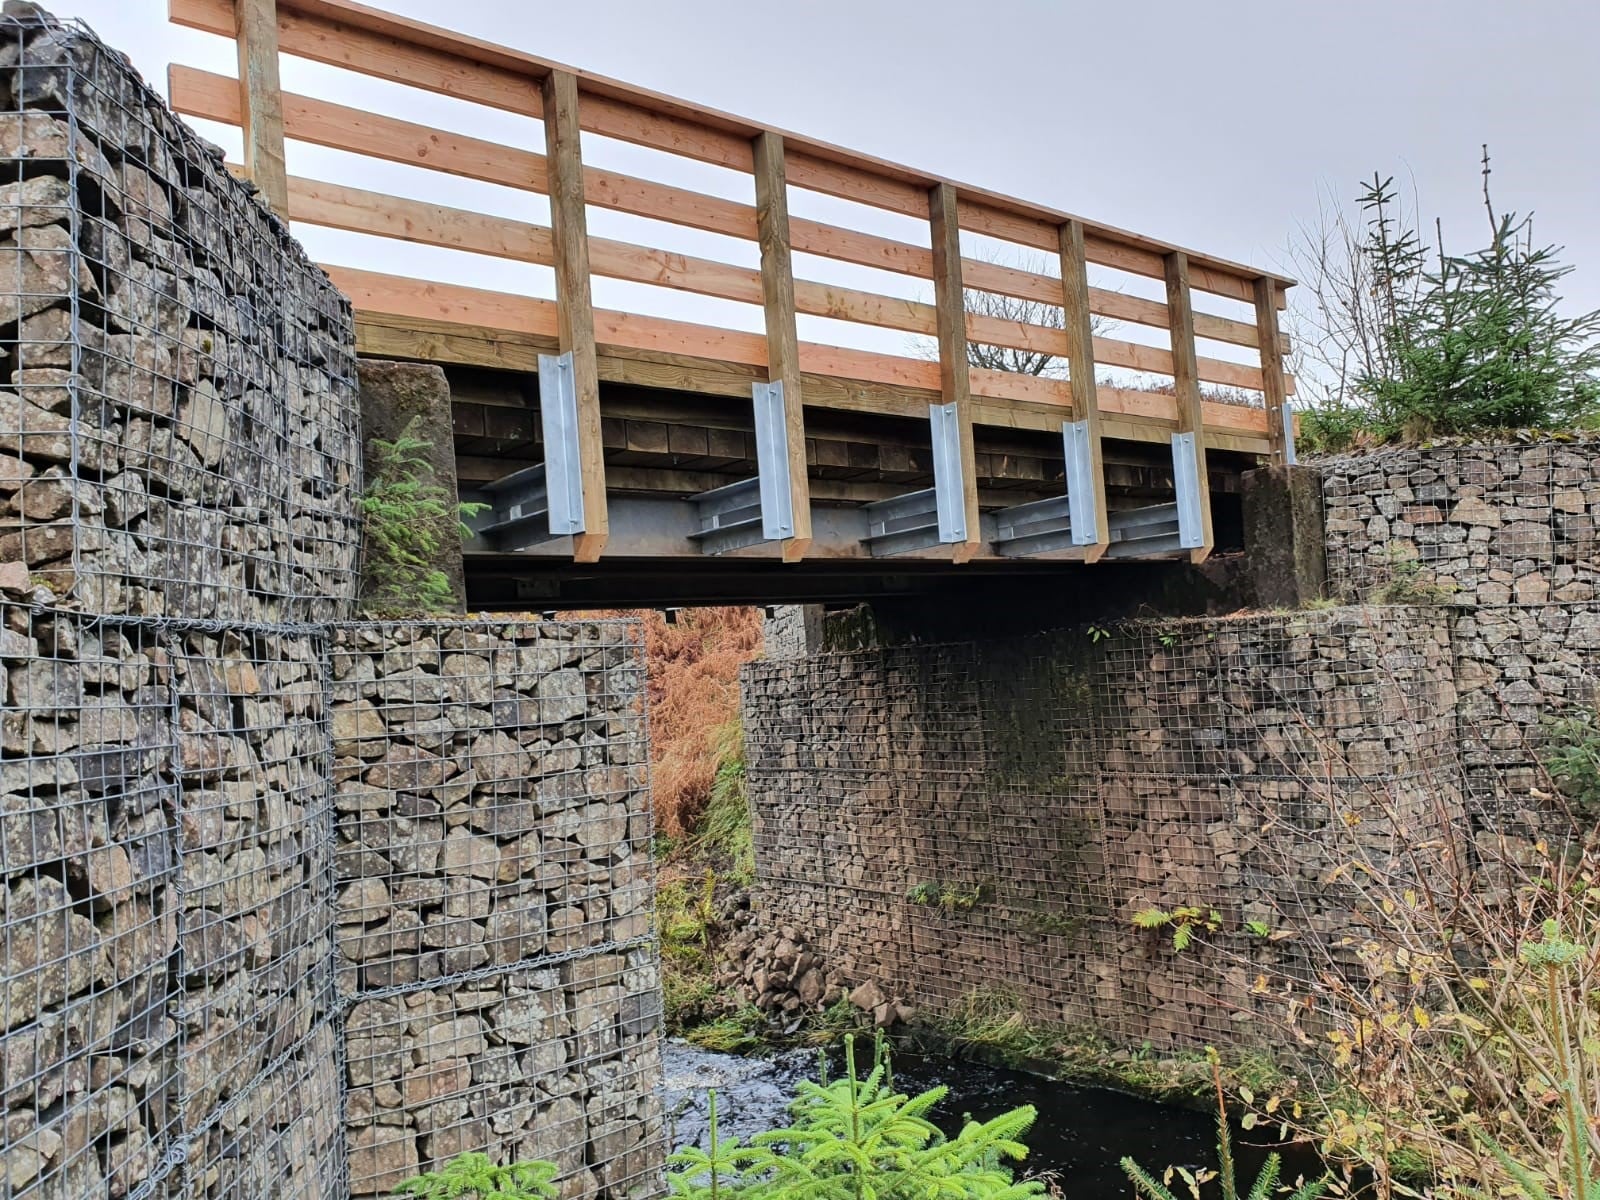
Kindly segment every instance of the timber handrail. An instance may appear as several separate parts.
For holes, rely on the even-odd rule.
[[[564,64],[346,0],[278,0],[279,51],[537,118],[542,115],[539,84],[552,71],[572,72],[582,93],[611,103],[587,105],[581,124],[585,130],[749,172],[749,142],[763,131],[781,136],[788,150],[789,183],[913,216],[925,215],[925,194],[933,186],[950,183],[963,207],[961,227],[1053,252],[1057,249],[1055,228],[1072,219],[1084,223],[1088,261],[1162,279],[1166,253],[1185,249],[1194,287],[1253,303],[1254,280],[1265,276],[1285,288],[1292,279],[1079,217],[1074,214],[958,182],[571,67]],[[235,14],[231,0],[168,0],[173,23],[229,37],[235,36]]]
[[[345,0],[168,0],[172,22],[237,40],[239,79],[174,64],[169,71],[169,98],[179,112],[244,128],[248,172],[273,207],[291,221],[556,268],[555,301],[332,264],[327,270],[356,306],[358,321],[390,345],[395,319],[409,320],[440,344],[473,336],[576,356],[580,420],[598,422],[598,380],[615,377],[622,359],[694,373],[711,367],[785,382],[791,447],[804,447],[799,402],[902,415],[939,403],[956,414],[959,447],[970,465],[972,424],[1059,430],[1062,420],[1089,421],[1094,435],[1160,442],[1181,433],[1197,445],[1203,481],[1204,447],[1284,457],[1284,399],[1293,392],[1277,317],[1292,280],[707,108]],[[276,80],[280,53],[545,121],[545,153],[282,90]],[[282,146],[288,139],[551,197],[552,226],[288,174]],[[578,130],[738,171],[753,178],[750,204],[585,164],[578,146]],[[765,334],[591,307],[587,293],[591,275],[749,304],[764,312]],[[738,238],[760,246],[760,269],[586,233],[586,205]],[[804,189],[930,222],[930,247],[788,213],[789,189]],[[937,338],[940,356],[932,360],[797,340],[795,313]],[[932,303],[794,276],[792,252],[880,270],[932,284]],[[965,342],[1049,355],[1069,363],[1073,380],[967,366]],[[1061,257],[1061,276],[961,255],[963,230]],[[967,304],[970,288],[1048,305],[1063,312],[1061,327],[1001,318]],[[1165,301],[1087,284],[1088,265],[1164,281]],[[586,506],[595,554],[605,538],[604,476],[598,457],[585,460]],[[1145,390],[1093,379],[1097,366],[1170,377],[1169,387]],[[1094,333],[1094,317],[1161,331],[1166,347]],[[1259,366],[1198,352],[1196,339],[1256,351]],[[1260,395],[1256,405],[1215,402],[1203,384]],[[804,457],[790,473],[796,513],[806,513]],[[1241,316],[1203,311],[1205,293],[1224,298]],[[803,552],[806,529],[798,529],[785,555]]]

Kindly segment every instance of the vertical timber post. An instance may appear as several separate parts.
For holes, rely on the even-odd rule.
[[[789,491],[793,518],[793,535],[783,541],[782,554],[784,562],[799,562],[812,541],[812,531],[799,360],[788,208],[785,151],[782,136],[765,130],[753,139],[752,147],[768,363],[768,381],[782,384],[784,419],[787,437]]]
[[[1172,251],[1165,256],[1165,275],[1179,434],[1192,435],[1195,475],[1198,497],[1201,543],[1190,551],[1191,560],[1198,564],[1208,557],[1215,544],[1208,483],[1201,394],[1199,388],[1193,316],[1187,258],[1183,251]]]
[[[957,197],[953,185],[941,182],[929,190],[932,262],[939,349],[941,396],[944,405],[953,410],[958,441],[961,482],[961,507],[964,514],[964,539],[954,543],[953,562],[966,562],[981,548],[980,519],[977,497],[964,292],[962,276]]]
[[[609,532],[590,273],[578,107],[579,99],[577,79],[571,72],[556,70],[544,77],[542,92],[558,317],[559,351],[571,355],[576,402],[579,467],[582,481],[584,531],[574,536],[574,559],[579,562],[597,562],[605,546]]]
[[[1265,408],[1267,415],[1270,446],[1270,466],[1284,466],[1288,463],[1286,421],[1293,418],[1286,410],[1286,385],[1277,311],[1278,286],[1275,280],[1262,276],[1253,282]]]
[[[1072,405],[1074,422],[1082,423],[1087,434],[1093,493],[1090,499],[1095,511],[1095,542],[1086,548],[1085,562],[1095,562],[1104,554],[1110,544],[1100,423],[1096,386],[1092,328],[1082,221],[1070,220],[1059,227],[1060,257]],[[1069,495],[1069,505],[1076,507],[1081,499]]]
[[[234,0],[234,7],[244,165],[247,177],[256,185],[269,208],[284,220],[288,219],[287,181],[279,65],[276,0]]]

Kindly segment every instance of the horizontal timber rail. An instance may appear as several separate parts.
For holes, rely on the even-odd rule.
[[[782,385],[768,400],[784,426],[772,445],[787,455],[785,513],[784,558],[800,558],[811,538],[803,408],[930,418],[942,475],[937,539],[960,561],[976,553],[981,528],[973,463],[973,426],[1063,433],[1080,462],[1074,544],[1092,561],[1112,544],[1098,459],[1101,438],[1172,444],[1178,473],[1199,487],[1195,558],[1211,548],[1205,452],[1233,452],[1281,461],[1293,453],[1285,341],[1277,323],[1290,279],[773,128],[344,0],[168,0],[171,21],[236,41],[237,79],[175,64],[168,79],[174,109],[243,130],[244,166],[270,205],[292,222],[458,252],[459,276],[429,280],[336,263],[326,269],[355,305],[362,353],[524,370],[562,373],[545,403],[569,405],[576,430],[572,462],[550,464],[574,472],[576,554],[592,560],[606,544],[605,481],[597,435],[600,382],[626,382],[749,399],[752,386]],[[543,146],[511,145],[280,88],[280,54],[543,122]],[[549,225],[292,173],[294,142],[549,197]],[[616,141],[750,176],[749,200],[735,200],[594,165],[585,156]],[[590,209],[750,242],[758,267],[588,233]],[[657,297],[686,292],[752,314],[743,329],[593,305],[593,279],[622,281]],[[816,194],[915,220],[926,235],[908,240],[792,214],[789,205]],[[479,287],[494,259],[554,269],[553,298]],[[843,340],[872,343],[873,329],[927,342],[927,357],[799,338],[800,320]],[[997,358],[971,346],[1050,361],[1045,373],[984,367]],[[797,276],[796,253],[813,276],[834,262],[852,271],[850,284]],[[863,276],[887,279],[882,292],[858,285]],[[986,243],[1016,247],[1015,265]]]

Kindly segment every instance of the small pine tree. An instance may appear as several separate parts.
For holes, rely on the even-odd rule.
[[[927,1117],[947,1092],[937,1087],[912,1098],[894,1090],[885,1048],[879,1043],[869,1075],[858,1076],[852,1037],[845,1040],[846,1075],[832,1082],[800,1082],[791,1110],[793,1121],[788,1127],[757,1135],[749,1146],[719,1138],[713,1095],[710,1152],[689,1147],[672,1155],[669,1181],[673,1194],[685,1200],[1018,1200],[1044,1192],[1038,1181],[1015,1181],[1004,1161],[1024,1159],[1028,1149],[1020,1140],[1037,1116],[1028,1105],[981,1123],[969,1119],[957,1137],[947,1138]]]
[[[433,444],[414,435],[417,419],[413,418],[393,441],[373,438],[369,444],[369,478],[360,503],[363,514],[365,605],[379,615],[408,615],[449,611],[458,601],[446,573],[433,567],[443,539],[459,530],[463,537],[471,533],[460,521],[484,507],[476,504],[455,505],[450,489],[433,479],[424,453]]]
[[[1374,177],[1359,198],[1368,230],[1364,248],[1381,320],[1378,359],[1356,380],[1355,393],[1368,409],[1373,432],[1382,438],[1427,436],[1513,428],[1567,428],[1593,418],[1600,406],[1600,311],[1565,317],[1559,310],[1559,284],[1574,268],[1559,261],[1559,247],[1535,245],[1531,217],[1496,211],[1489,190],[1490,162],[1486,146],[1482,159],[1483,199],[1490,226],[1489,245],[1462,257],[1448,253],[1437,221],[1434,247],[1427,249],[1417,231],[1398,219],[1393,178]]]
[[[559,1192],[553,1182],[557,1172],[555,1164],[540,1160],[518,1162],[505,1167],[496,1166],[486,1153],[469,1152],[458,1155],[437,1171],[425,1173],[401,1183],[395,1190],[396,1197],[412,1197],[416,1200],[555,1200]]]

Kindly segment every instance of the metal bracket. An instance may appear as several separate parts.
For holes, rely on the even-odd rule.
[[[752,383],[756,440],[757,476],[719,487],[692,497],[701,526],[688,537],[700,543],[702,551],[713,556],[771,541],[781,541],[794,536],[795,518],[790,481],[789,447],[782,382]]]
[[[795,518],[790,481],[789,453],[783,384],[781,380],[768,383],[756,382],[752,385],[754,408],[759,488],[763,535],[769,540],[783,540],[794,536]]]
[[[1286,402],[1280,409],[1284,435],[1284,459],[1285,465],[1294,465],[1298,462],[1295,440],[1294,412]]]
[[[961,543],[968,539],[962,470],[960,430],[955,402],[941,405],[930,405],[931,440],[934,470],[934,487],[939,543]]]
[[[1067,493],[1070,503],[1071,544],[1075,546],[1089,546],[1097,543],[1098,529],[1092,447],[1088,421],[1062,423]]]
[[[558,356],[540,354],[538,378],[545,460],[543,465],[548,506],[548,524],[550,537],[575,535],[586,531],[580,457],[573,356],[569,351]]]
[[[476,492],[462,494],[462,500],[479,499],[490,505],[489,511],[467,519],[475,534],[484,538],[497,550],[517,551],[551,540],[555,535],[550,531],[545,466],[538,464],[485,484]]]
[[[882,557],[930,548],[942,542],[935,489],[924,489],[864,505],[861,510],[867,520],[868,534],[863,540],[874,557]]]
[[[759,544],[765,541],[762,512],[764,505],[759,481],[753,478],[738,481],[696,495],[693,500],[701,527],[687,535],[699,544],[703,553],[717,555]]]
[[[1007,557],[1025,557],[1071,550],[1080,545],[1075,536],[1076,519],[1071,496],[1059,496],[1013,506],[994,513],[995,533],[992,542],[995,552]]]
[[[1177,507],[1179,544],[1182,549],[1193,549],[1203,546],[1204,538],[1196,439],[1193,432],[1172,434],[1173,468]]]

